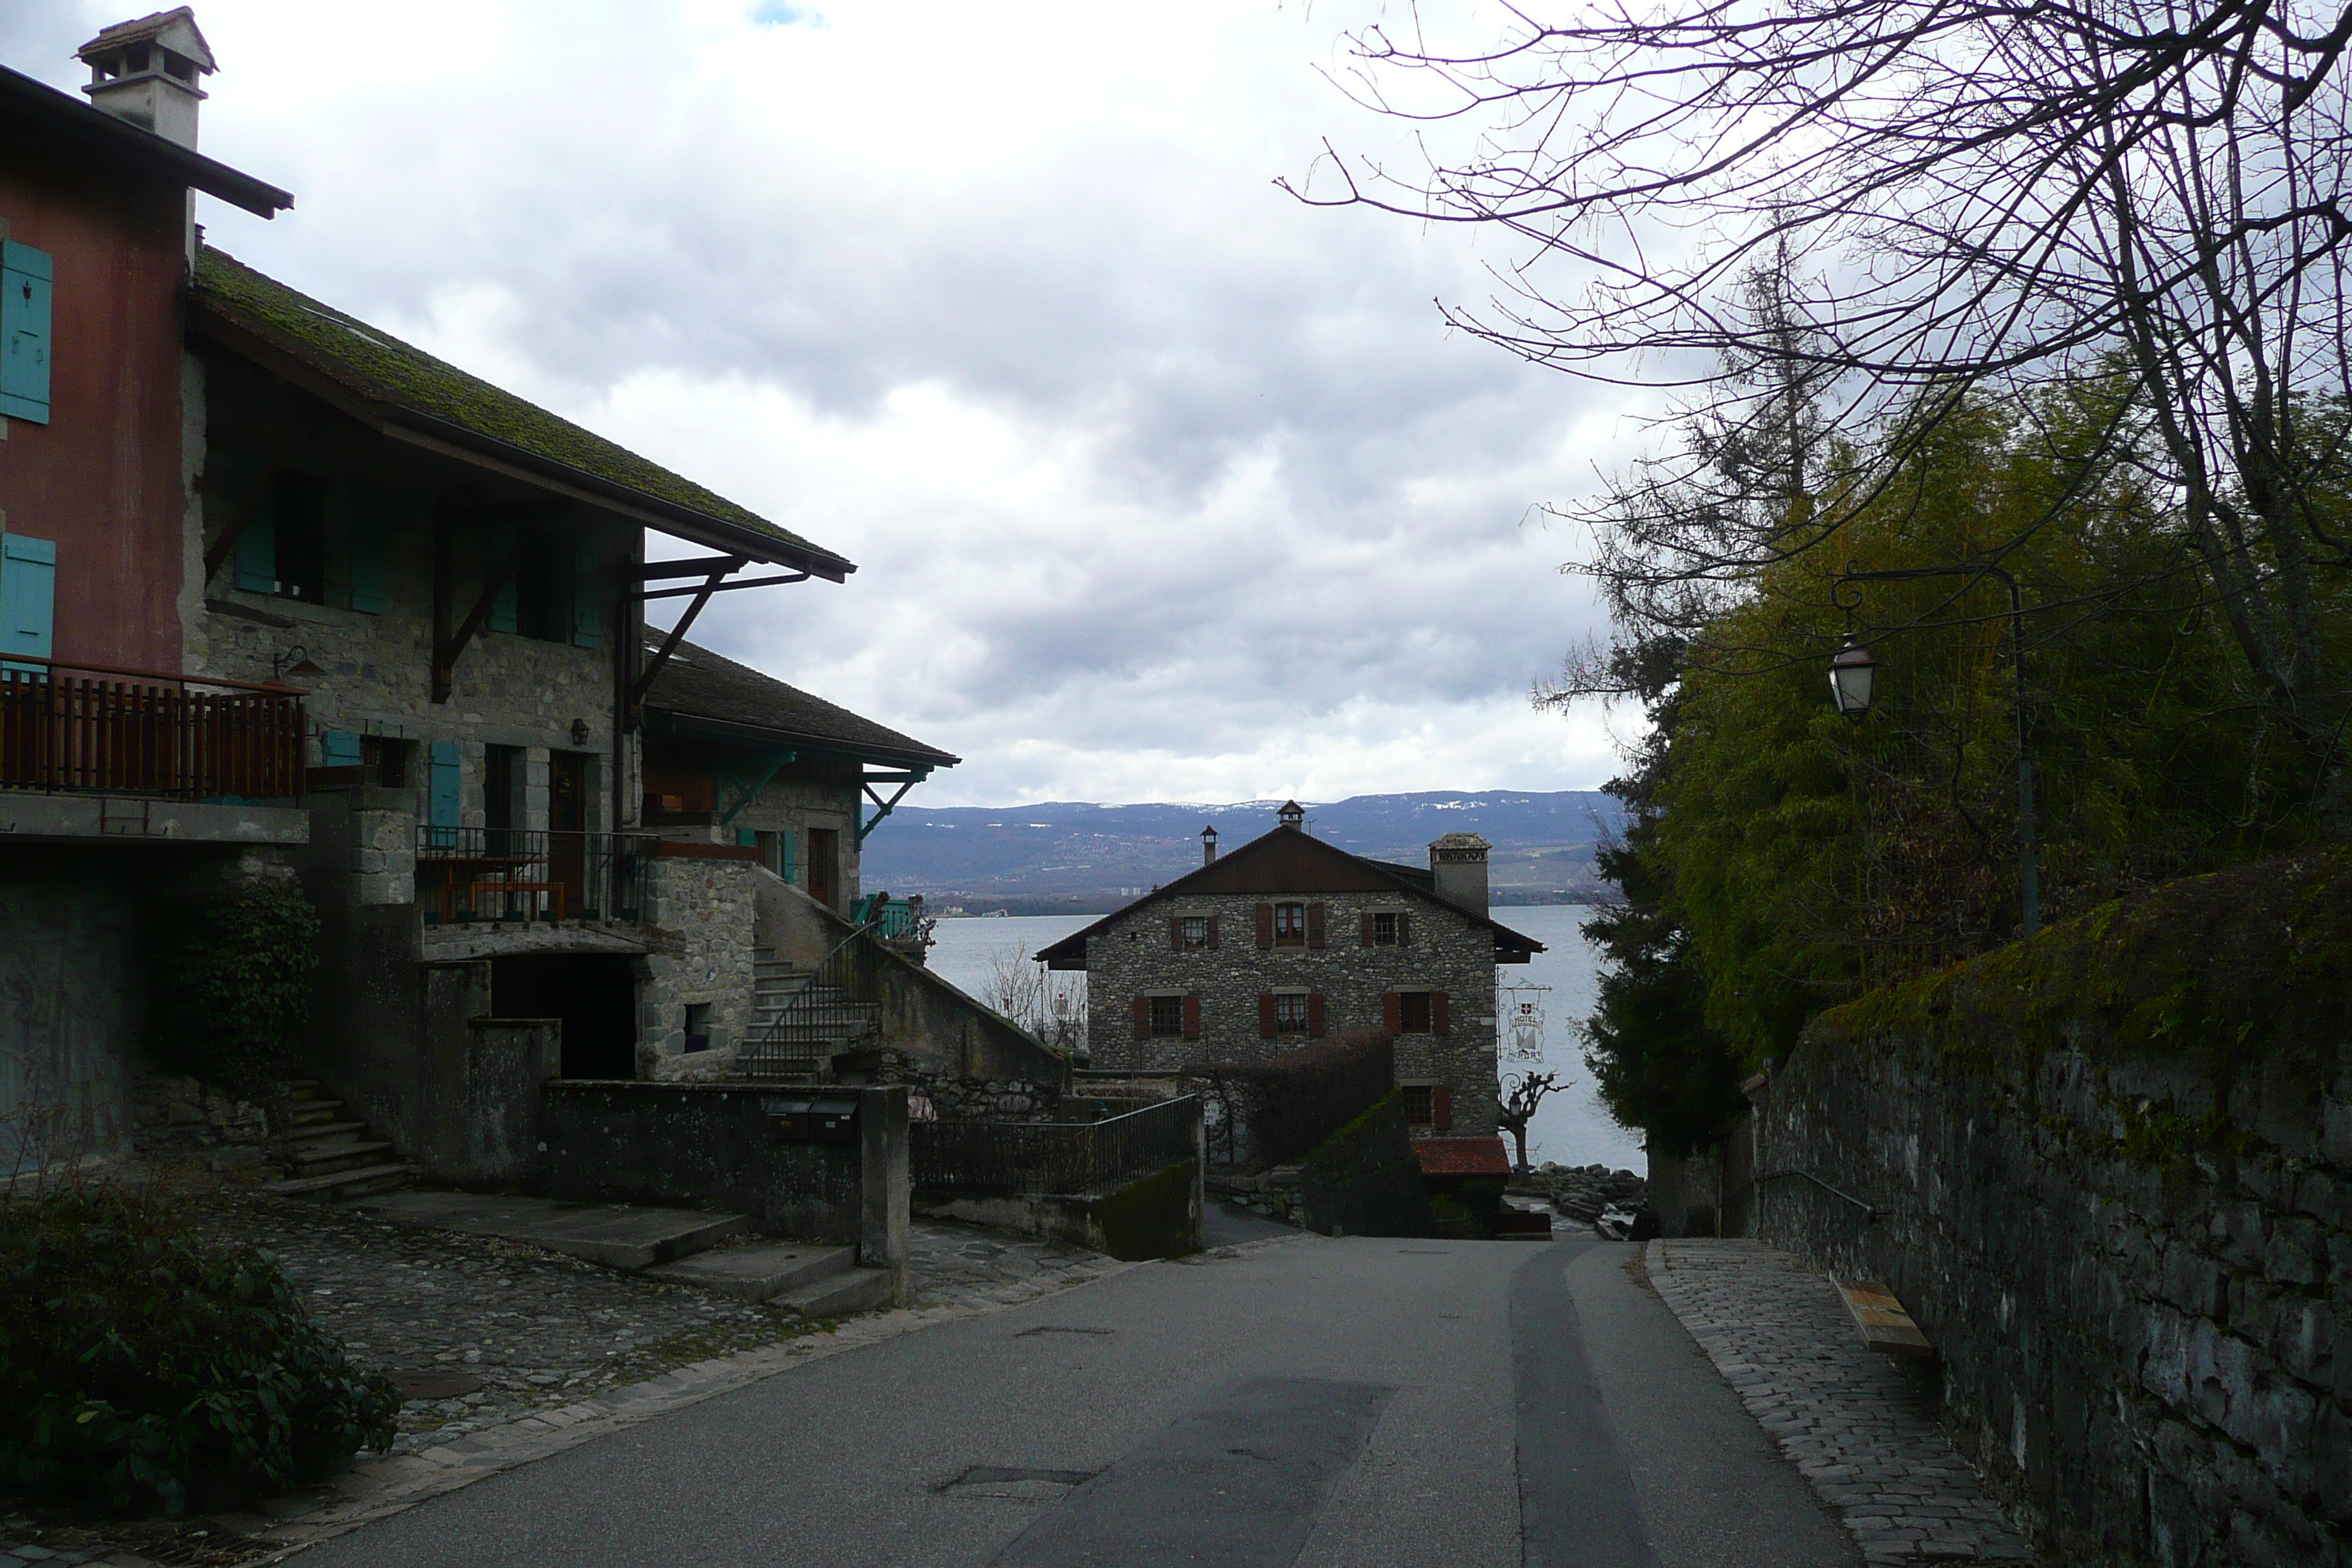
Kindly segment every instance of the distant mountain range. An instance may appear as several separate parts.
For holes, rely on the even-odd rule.
[[[1189,805],[1051,803],[1003,807],[930,808],[903,805],[874,832],[862,851],[861,881],[866,889],[923,895],[936,912],[1105,913],[1201,864],[1201,829],[1213,825],[1228,850],[1276,827],[1276,800],[1229,805]],[[1495,904],[1588,902],[1604,894],[1592,865],[1595,847],[1622,820],[1617,802],[1597,792],[1493,792],[1373,795],[1306,807],[1310,831],[1359,855],[1425,866],[1429,841],[1447,832],[1478,832],[1493,844],[1489,879]]]

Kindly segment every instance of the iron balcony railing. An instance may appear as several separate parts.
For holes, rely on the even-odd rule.
[[[737,1054],[737,1071],[749,1079],[792,1079],[812,1077],[834,1055],[856,1048],[878,1036],[880,1028],[879,968],[883,959],[871,924],[860,924],[831,950],[807,975],[795,978],[782,995],[761,1005],[758,1012],[773,1014],[762,1020],[755,1012],[754,1027]]]
[[[916,1189],[980,1194],[1097,1196],[1195,1157],[1202,1105],[1196,1097],[1187,1096],[1089,1123],[916,1121],[909,1124],[910,1179]]]
[[[11,655],[0,663],[0,788],[106,792],[188,799],[296,799],[302,793],[306,721],[301,692],[288,689]]]
[[[416,896],[425,923],[495,921],[638,920],[644,841],[628,836],[570,831],[421,826],[416,830]]]

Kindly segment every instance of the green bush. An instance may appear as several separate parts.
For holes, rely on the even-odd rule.
[[[159,916],[153,1036],[158,1056],[172,1068],[236,1090],[249,1091],[293,1073],[317,963],[318,914],[299,884],[288,879],[240,882],[201,900],[173,903]]]
[[[387,1379],[353,1369],[338,1342],[319,1326],[266,1251],[208,1246],[161,1203],[119,1194],[71,1192],[0,1202],[0,1491],[125,1513],[224,1508],[327,1474],[363,1446],[380,1452],[390,1446],[400,1397]]]

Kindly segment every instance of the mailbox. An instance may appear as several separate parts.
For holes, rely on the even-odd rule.
[[[843,1143],[856,1142],[856,1097],[837,1095],[805,1098],[764,1099],[761,1107],[770,1121],[772,1137],[779,1142],[808,1142]]]
[[[811,1101],[807,1118],[806,1138],[812,1142],[850,1142],[856,1141],[856,1098],[853,1096],[818,1097]]]

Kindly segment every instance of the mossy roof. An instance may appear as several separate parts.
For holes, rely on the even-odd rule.
[[[231,328],[231,349],[241,332],[326,383],[333,402],[376,425],[406,425],[523,470],[627,504],[662,520],[652,526],[720,549],[805,570],[838,582],[856,567],[850,562],[676,473],[347,314],[278,282],[208,245],[200,251],[192,296],[195,315]]]

